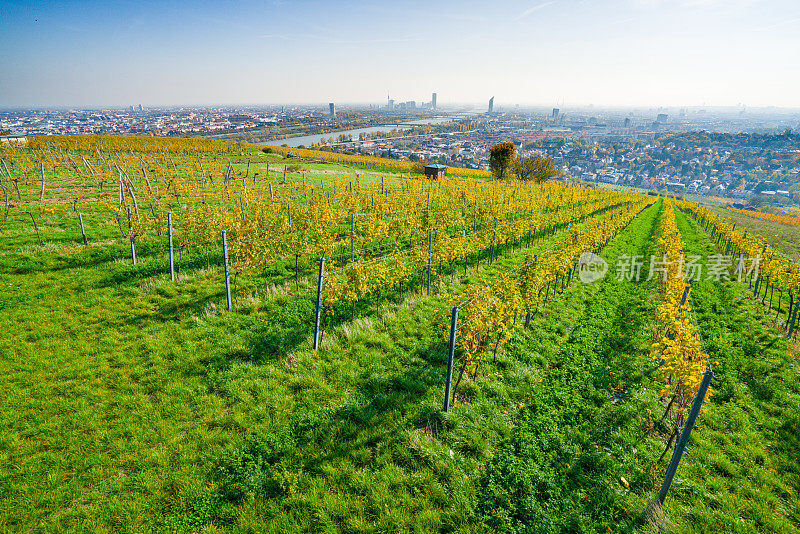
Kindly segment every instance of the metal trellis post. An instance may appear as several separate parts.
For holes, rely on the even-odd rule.
[[[169,257],[170,273],[171,281],[175,281],[174,263],[173,240],[173,235],[172,216],[171,212],[168,212],[168,230],[169,252]]]
[[[227,233],[224,229],[222,232],[223,250],[224,266],[224,270],[226,290],[226,295],[228,311],[232,311],[232,304],[230,284],[229,269],[228,259],[227,240]]]
[[[694,400],[682,434],[676,445],[661,488],[658,496],[659,504],[663,505],[684,451],[690,437],[693,428],[702,405],[711,380],[714,376],[712,371],[708,368],[705,372],[697,394]]]
[[[449,411],[450,403],[451,391],[452,375],[454,360],[455,346],[457,326],[458,314],[459,309],[457,305],[452,308],[450,336],[448,350],[448,356],[446,382],[445,390],[444,409],[445,413]]]
[[[317,298],[316,304],[315,325],[313,346],[313,350],[318,350],[319,346],[319,339],[321,315],[322,301],[323,283],[325,260],[324,256],[320,258],[319,266]]]

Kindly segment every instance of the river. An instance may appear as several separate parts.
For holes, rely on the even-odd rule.
[[[393,130],[403,130],[412,128],[414,126],[430,124],[439,124],[460,118],[459,114],[451,116],[438,116],[410,121],[398,124],[362,128],[318,134],[299,136],[279,140],[269,141],[266,144],[279,146],[285,144],[291,147],[297,147],[301,145],[308,147],[313,144],[318,144],[324,139],[337,138],[341,135],[351,135],[353,139],[357,139],[359,134],[363,133],[382,132],[389,132]]]

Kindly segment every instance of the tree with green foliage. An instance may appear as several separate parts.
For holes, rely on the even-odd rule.
[[[500,142],[491,147],[490,152],[490,169],[497,178],[504,178],[511,169],[517,156],[516,147],[512,142]]]

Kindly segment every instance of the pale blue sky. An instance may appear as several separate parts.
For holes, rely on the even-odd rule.
[[[0,14],[0,107],[120,105],[359,102],[385,102],[387,89],[397,100],[429,100],[431,91],[438,91],[440,103],[482,102],[495,95],[497,104],[696,105],[800,106],[800,0],[497,0],[487,3],[469,1],[337,2],[308,1],[178,2],[29,2],[2,0]]]

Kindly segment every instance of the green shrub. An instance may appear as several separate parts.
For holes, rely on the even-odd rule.
[[[290,434],[286,433],[279,434],[249,434],[242,445],[227,448],[217,460],[215,470],[220,480],[224,495],[233,500],[251,499],[258,495],[271,495],[277,493],[280,489],[280,483],[274,476],[273,467],[287,452],[293,448],[293,440]]]
[[[219,495],[208,490],[194,494],[172,510],[171,514],[167,515],[154,529],[155,532],[167,534],[180,534],[199,531],[206,524],[221,517],[223,513],[224,503]]]

